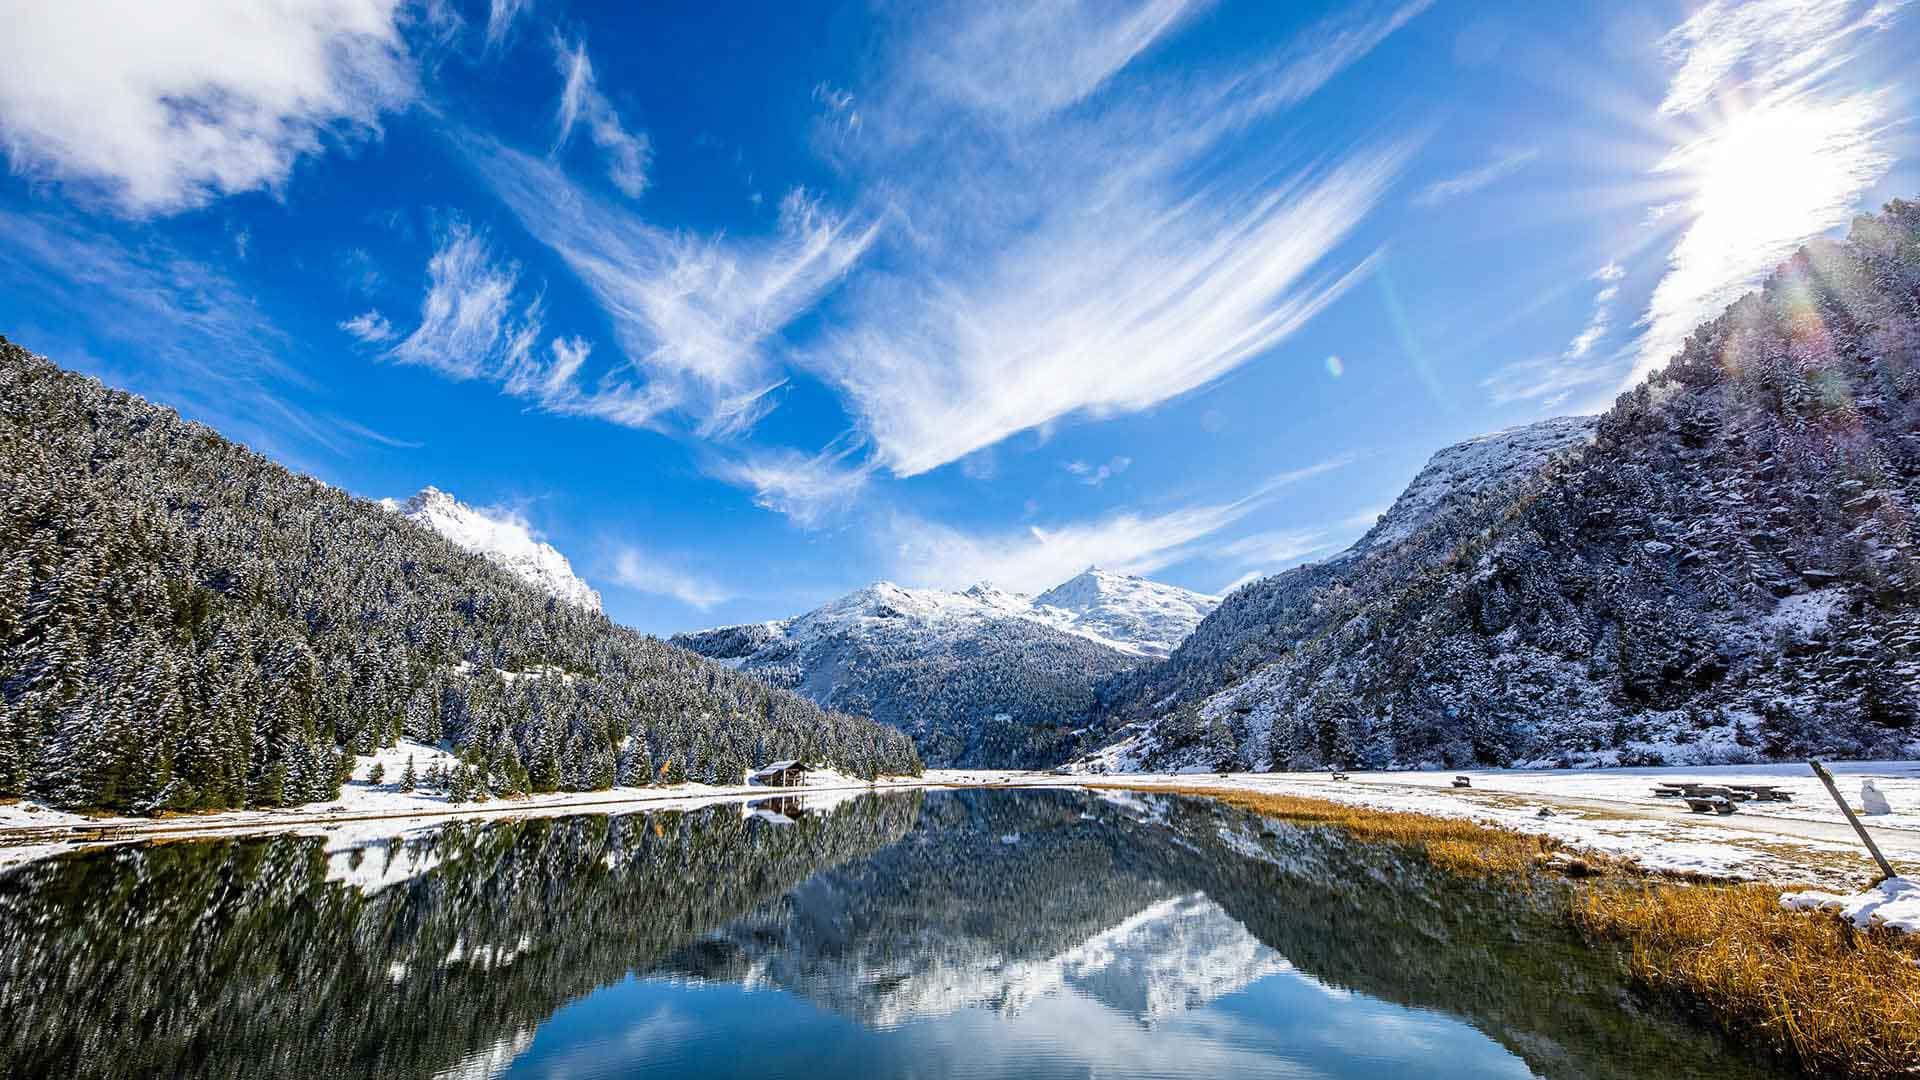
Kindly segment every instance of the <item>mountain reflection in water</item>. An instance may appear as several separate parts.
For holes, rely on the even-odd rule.
[[[891,794],[824,807],[793,803],[664,813],[454,824],[399,838],[283,837],[111,848],[28,864],[0,877],[0,1051],[15,1076],[768,1076],[1215,1076],[1232,1074],[1617,1077],[1767,1075],[1720,1041],[1633,997],[1615,956],[1583,948],[1556,918],[1551,887],[1525,893],[1436,871],[1416,852],[1267,821],[1208,801],[1159,796],[1027,791]]]

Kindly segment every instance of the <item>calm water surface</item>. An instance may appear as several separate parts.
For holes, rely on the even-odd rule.
[[[452,825],[392,838],[358,834],[181,843],[92,851],[0,874],[0,1045],[8,1076],[413,1077],[1077,1077],[1376,1076],[1735,1077],[1770,1075],[1756,1061],[1629,992],[1617,957],[1584,949],[1561,928],[1550,886],[1528,896],[1435,872],[1417,853],[1268,822],[1206,801],[1116,793],[965,792],[871,796],[829,807],[776,803],[685,812]]]

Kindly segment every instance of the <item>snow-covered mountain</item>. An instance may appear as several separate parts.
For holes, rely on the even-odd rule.
[[[568,560],[558,550],[536,538],[525,521],[513,515],[489,514],[458,501],[453,495],[429,485],[404,502],[382,498],[380,506],[429,527],[467,551],[483,555],[496,564],[563,601],[597,613],[601,611],[601,596],[574,572]]]
[[[1284,654],[1313,629],[1326,608],[1320,598],[1364,562],[1405,554],[1404,569],[1421,567],[1453,550],[1421,536],[1437,519],[1539,474],[1551,457],[1592,441],[1598,420],[1594,417],[1560,417],[1472,438],[1436,452],[1377,523],[1347,550],[1319,562],[1302,565],[1252,583],[1226,598],[1167,659],[1126,672],[1101,688],[1102,708],[1091,729],[1116,740],[1086,762],[1091,768],[1116,771],[1212,764],[1218,741],[1204,738],[1190,709],[1201,702],[1200,717],[1209,721],[1223,713],[1238,718],[1246,704],[1229,689],[1267,659]],[[1261,754],[1267,753],[1264,732],[1256,740]]]
[[[1464,444],[1438,455],[1387,519],[1349,555],[1260,581],[1231,595],[1164,664],[1125,673],[1088,737],[1120,741],[1088,766],[1274,768],[1718,763],[1808,756],[1903,757],[1914,752],[1920,719],[1920,445],[1920,204],[1893,202],[1882,215],[1857,217],[1848,240],[1810,242],[1765,283],[1695,330],[1677,354],[1593,421],[1554,421]],[[1843,332],[1807,316],[1845,311]]]
[[[906,588],[887,582],[875,583],[794,618],[675,635],[672,642],[749,672],[829,706],[887,721],[913,735],[930,764],[1051,764],[1063,752],[1074,721],[1092,708],[1094,681],[1166,651],[1220,601],[1216,598],[1125,575],[1091,569],[1035,598],[980,584],[962,592]]]
[[[1164,658],[1221,602],[1221,598],[1141,578],[1093,567],[1032,599],[1029,616],[1133,654]]]

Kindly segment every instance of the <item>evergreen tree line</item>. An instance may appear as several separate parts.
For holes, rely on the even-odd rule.
[[[31,794],[62,806],[151,811],[291,804],[334,796],[359,755],[403,738],[452,744],[474,796],[684,781],[737,782],[747,768],[785,757],[826,763],[862,777],[920,770],[910,739],[874,722],[830,711],[548,596],[424,527],[285,468],[163,408],[59,368],[0,337],[0,797]]]
[[[1920,581],[1913,511],[1920,498],[1920,204],[1898,201],[1854,223],[1847,241],[1810,243],[1756,291],[1696,331],[1671,363],[1622,396],[1600,419],[1593,444],[1557,457],[1539,473],[1454,502],[1402,543],[1271,578],[1230,597],[1170,659],[1110,681],[1092,731],[1108,739],[1137,722],[1155,731],[1149,764],[1204,763],[1256,769],[1564,761],[1734,760],[1808,755],[1895,756],[1913,752],[1920,711]]]

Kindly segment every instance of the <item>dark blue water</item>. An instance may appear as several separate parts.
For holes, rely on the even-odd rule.
[[[1629,988],[1617,956],[1587,948],[1566,933],[1553,886],[1526,890],[1448,876],[1413,852],[1267,821],[1202,800],[1055,792],[968,792],[867,797],[851,803],[456,825],[390,838],[362,834],[214,841],[97,851],[36,863],[0,876],[0,1043],[9,1076],[1009,1077],[1754,1076],[1763,1068]]]

